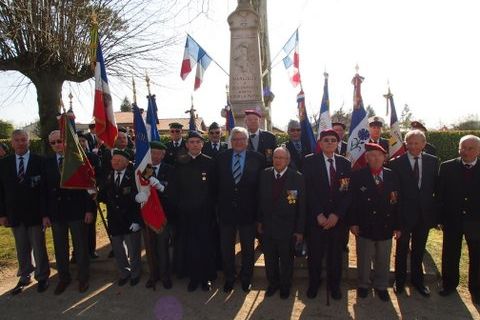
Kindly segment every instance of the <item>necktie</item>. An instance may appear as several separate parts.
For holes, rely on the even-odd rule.
[[[120,186],[120,180],[121,172],[119,171],[117,171],[117,175],[115,181],[115,187],[118,189]]]
[[[417,186],[419,183],[419,165],[418,161],[419,157],[414,157],[415,160],[413,170],[413,175],[417,183]]]
[[[256,134],[250,134],[250,138],[253,139],[256,137]]]
[[[302,150],[301,145],[298,141],[296,142],[294,142],[294,144],[296,151],[300,154]]]
[[[217,143],[213,143],[213,148],[215,151],[219,151],[217,149]]]
[[[472,165],[470,164],[464,164],[464,166],[467,170],[470,169],[471,169]]]
[[[238,184],[241,178],[242,174],[241,166],[240,161],[240,154],[236,154],[235,156],[235,160],[233,170],[233,177],[236,185],[237,184]]]
[[[281,177],[280,173],[277,173],[276,175],[276,179],[279,180]]]
[[[249,145],[250,145],[252,150],[257,151],[257,150],[253,141],[253,140],[256,136],[256,134],[250,134],[249,137]]]
[[[381,177],[379,176],[381,175],[374,175],[374,180],[378,191],[381,192],[383,189],[383,181]]]
[[[21,183],[24,181],[25,172],[24,167],[24,159],[21,155],[21,157],[19,157],[19,165],[17,177],[18,177],[18,182]]]
[[[335,171],[333,159],[328,159],[329,165],[330,183],[329,181],[331,190],[335,189],[334,188],[335,182],[336,169]]]
[[[160,167],[156,166],[154,168],[154,177],[158,177],[158,172],[159,168]]]
[[[64,157],[59,157],[58,160],[58,167],[60,172],[62,172],[63,167],[63,163]]]

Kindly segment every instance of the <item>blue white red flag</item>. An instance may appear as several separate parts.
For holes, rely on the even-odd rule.
[[[323,96],[320,109],[319,120],[319,124],[318,128],[317,139],[320,137],[320,133],[324,130],[332,128],[332,122],[330,116],[329,106],[330,106],[329,100],[328,83],[328,73],[324,73],[325,78]]]
[[[363,100],[361,94],[361,84],[364,79],[357,72],[352,80],[354,87],[353,111],[351,119],[351,123],[347,148],[347,156],[350,160],[354,169],[358,169],[366,166],[365,151],[365,145],[369,140],[370,136],[368,124],[368,116],[363,104]]]
[[[302,89],[297,96],[297,100],[299,116],[301,128],[301,142],[311,153],[315,152],[316,146],[316,140],[309,120],[306,109],[305,104],[305,97]]]
[[[159,122],[158,118],[156,100],[154,95],[149,94],[147,97],[148,103],[147,113],[146,118],[146,127],[149,141],[160,141],[160,134],[159,136],[157,125]]]
[[[390,128],[389,151],[389,158],[394,158],[401,155],[406,152],[401,133],[394,103],[393,96],[391,93],[389,87],[388,92],[384,97],[387,99],[387,111],[390,106]]]
[[[286,56],[283,58],[283,62],[286,69],[289,74],[290,80],[294,87],[298,86],[301,82],[300,74],[299,69],[299,41],[298,28],[286,43],[282,49]]]
[[[188,75],[193,69],[197,64],[197,66],[195,78],[194,89],[195,90],[199,88],[203,80],[203,76],[210,63],[212,60],[202,47],[189,35],[187,35],[183,59],[181,69],[180,76],[184,81]]]

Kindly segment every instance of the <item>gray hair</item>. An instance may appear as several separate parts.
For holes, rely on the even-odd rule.
[[[415,130],[411,130],[407,132],[404,138],[405,143],[406,142],[412,137],[421,137],[424,143],[425,141],[426,143],[426,138],[425,133],[420,130],[416,129]]]
[[[53,130],[53,132],[52,130],[48,136],[49,140],[50,139],[52,135],[53,137],[53,135],[58,133],[59,134],[60,134],[60,130]]]
[[[11,135],[12,139],[15,136],[21,135],[25,135],[28,141],[29,139],[29,135],[27,131],[22,129],[17,129],[13,130],[13,131]]]
[[[477,146],[480,147],[480,138],[474,135],[466,135],[462,137],[461,138],[459,142],[459,147],[464,141],[468,141],[468,140],[476,142]]]
[[[282,145],[274,149],[273,155],[277,150],[282,150],[286,152],[288,159],[289,160],[291,159],[291,155],[288,149],[285,144],[282,144]]]
[[[288,130],[294,128],[301,128],[299,121],[295,120],[290,120],[288,124]]]
[[[243,127],[234,127],[231,131],[230,136],[232,137],[236,134],[240,134],[244,135],[247,140],[249,137],[248,130]]]

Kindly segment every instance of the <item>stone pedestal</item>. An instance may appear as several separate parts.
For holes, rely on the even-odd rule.
[[[265,110],[262,91],[262,84],[259,35],[259,18],[248,0],[239,0],[236,10],[230,14],[228,18],[231,34],[230,57],[230,77],[229,82],[230,96],[230,100],[236,124],[240,126],[244,126],[244,110],[249,109],[256,109],[265,115]],[[264,121],[260,122],[263,129],[265,125]]]

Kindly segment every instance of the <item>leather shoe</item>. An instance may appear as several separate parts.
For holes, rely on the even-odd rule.
[[[199,284],[197,281],[190,281],[187,287],[188,292],[192,292],[196,290],[198,288]]]
[[[309,299],[313,299],[317,296],[318,290],[318,286],[309,286],[307,292],[307,296]]]
[[[90,254],[90,258],[94,260],[99,258],[100,256],[95,252],[94,252]]]
[[[49,285],[49,280],[47,279],[43,280],[38,281],[37,292],[41,293],[46,291],[48,289]]]
[[[107,257],[109,258],[113,258],[114,257],[114,253],[113,250],[111,250],[108,255]]]
[[[439,295],[443,297],[449,296],[450,295],[457,291],[456,290],[455,288],[443,288],[439,291]]]
[[[331,292],[331,297],[335,300],[340,300],[342,298],[342,294],[339,288],[335,288],[337,289],[332,289]]]
[[[140,277],[135,277],[137,278],[132,278],[130,281],[130,286],[136,286],[140,281]]]
[[[280,298],[283,299],[288,299],[290,294],[290,289],[288,288],[281,288],[280,291]]]
[[[430,295],[430,291],[428,287],[422,284],[413,284],[414,288],[423,296],[425,297],[429,297]]]
[[[58,295],[62,294],[69,285],[70,283],[70,281],[60,281],[57,285],[54,291],[55,296],[56,295]]]
[[[228,281],[226,281],[224,285],[223,290],[225,293],[229,293],[233,290],[234,284],[234,282]]]
[[[119,287],[121,287],[125,285],[129,280],[130,277],[128,275],[128,277],[121,279],[119,279],[117,284],[118,284]]]
[[[10,291],[11,295],[16,295],[22,292],[24,288],[30,284],[31,282],[30,278],[28,281],[19,281],[15,287]]]
[[[359,287],[358,289],[357,287],[357,297],[362,298],[366,298],[368,296],[369,290],[366,288]]]
[[[476,306],[480,305],[480,294],[471,294],[471,299],[473,304],[478,305]]]
[[[79,292],[82,293],[86,292],[88,290],[89,286],[89,285],[88,281],[80,281],[79,284]]]
[[[152,279],[148,279],[145,284],[145,287],[148,289],[152,288],[154,291],[156,288],[156,281]]]
[[[250,292],[252,286],[250,282],[242,282],[242,290],[247,293]]]
[[[388,292],[387,290],[383,290],[375,289],[375,292],[379,299],[384,302],[388,302],[390,301],[390,297]]]
[[[170,278],[164,280],[163,279],[162,284],[165,289],[171,289],[172,287],[172,282]]]
[[[403,293],[405,291],[405,287],[404,284],[403,284],[396,282],[395,282],[393,286],[393,288],[394,292],[398,295]]]
[[[212,289],[212,285],[210,281],[204,281],[206,282],[202,282],[201,287],[202,291],[210,291]]]
[[[278,287],[276,286],[268,286],[266,291],[265,294],[266,297],[270,297],[274,295],[278,289]]]

